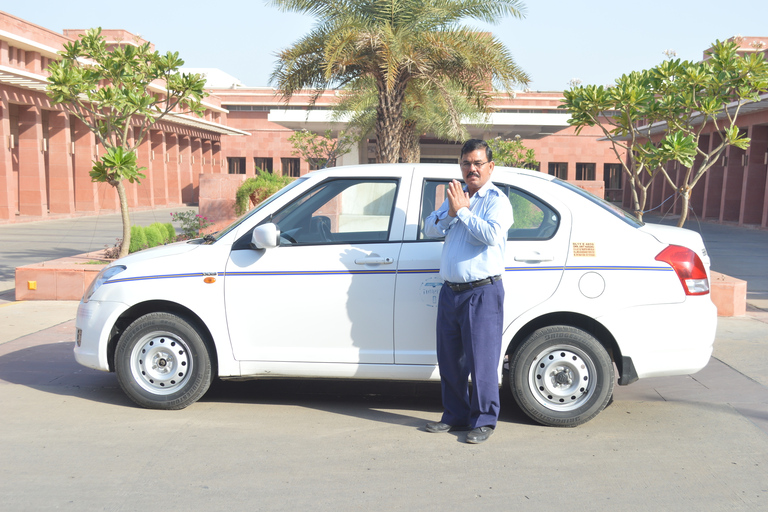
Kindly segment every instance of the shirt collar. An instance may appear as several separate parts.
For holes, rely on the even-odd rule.
[[[493,185],[491,180],[490,179],[474,194],[480,197],[485,197],[488,191],[495,187]],[[467,191],[467,188],[465,184],[464,190]]]

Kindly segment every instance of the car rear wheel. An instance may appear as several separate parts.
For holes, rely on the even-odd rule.
[[[612,396],[615,378],[613,364],[606,350],[594,337],[582,330],[568,326],[551,326],[535,331],[514,351],[510,359],[509,382],[513,396],[520,407],[530,417],[543,425],[566,427],[573,427],[589,421],[605,408]]]
[[[159,312],[142,316],[129,325],[118,342],[115,355],[115,369],[120,386],[132,400],[143,407],[157,409],[182,409],[195,402],[209,389],[213,376],[210,353],[203,337],[193,323],[175,314]]]

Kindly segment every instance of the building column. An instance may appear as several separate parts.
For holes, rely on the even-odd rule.
[[[699,217],[704,218],[705,214],[706,201],[708,186],[708,179],[706,174],[690,192],[690,200],[689,205]],[[699,148],[707,154],[710,150],[710,143],[711,135],[707,134],[701,134],[699,141]],[[680,164],[677,183],[679,187],[684,184],[685,169]],[[700,168],[703,160],[703,156],[697,155],[694,161],[694,170]],[[675,213],[682,213],[681,201],[676,201]]]
[[[181,196],[181,203],[194,203],[194,181],[191,158],[192,153],[191,146],[191,141],[189,136],[179,136],[179,157],[178,155]]]
[[[47,214],[48,209],[46,190],[44,156],[42,149],[42,126],[40,110],[37,106],[19,106],[19,213],[23,215],[42,216]]]
[[[747,162],[746,151],[735,146],[731,146],[727,148],[728,157],[724,175],[720,217],[720,221],[733,222],[740,222],[743,191]],[[746,135],[742,129],[742,135]]]
[[[166,153],[165,134],[161,131],[150,131],[151,151],[151,172],[153,176],[152,184],[154,197],[154,205],[155,207],[168,205],[168,186],[166,168]]]
[[[48,139],[47,143],[50,190],[50,197],[49,212],[54,213],[73,213],[75,209],[73,176],[72,171],[70,119],[67,113],[59,111],[49,111],[48,116]]]
[[[753,125],[749,127],[750,146],[747,153],[748,162],[745,171],[741,200],[740,224],[754,224],[766,227],[766,219],[768,215],[768,126],[761,126]]]
[[[213,167],[212,172],[217,174],[226,173],[226,166],[224,161],[223,154],[220,141],[212,141],[211,146],[212,153]]]
[[[168,201],[169,205],[176,205],[181,203],[181,189],[179,173],[179,136],[173,132],[166,135],[166,165],[168,185]]]
[[[717,162],[709,168],[705,175],[705,194],[701,219],[720,219],[722,207],[722,199],[724,186],[725,172],[725,167],[723,164],[723,156],[727,152],[723,152]],[[713,133],[710,138],[709,145],[706,152],[711,152],[714,148],[718,147],[722,140],[722,136],[718,133]]]
[[[120,211],[119,196],[116,188],[106,182],[96,182],[98,206],[99,210]],[[106,153],[104,147],[97,144],[94,149],[94,160],[97,160]]]
[[[95,136],[85,124],[75,117],[70,117],[70,124],[73,125],[72,137],[74,145],[73,166],[73,175],[75,211],[92,212],[97,212],[96,187],[89,174],[93,166],[95,147]]]
[[[14,171],[13,155],[14,151],[11,147],[11,125],[10,120],[9,105],[4,98],[0,98],[0,220],[8,220],[14,218],[17,212],[16,201],[16,192],[18,188]]]
[[[191,153],[192,175],[192,203],[199,203],[199,184],[200,176],[203,172],[203,168],[202,164],[203,158],[203,144],[201,139],[196,137],[191,140]]]
[[[144,207],[150,207],[154,206],[154,197],[153,182],[154,176],[152,172],[151,146],[151,142],[146,136],[136,150],[137,156],[137,164],[139,168],[145,168],[142,172],[145,176],[141,181],[140,185],[136,185],[137,198],[136,196],[137,206]]]
[[[139,182],[130,183],[128,180],[124,180],[123,183],[125,188],[127,204],[128,208],[135,208],[138,204],[138,190],[141,186],[143,180],[139,179]],[[132,146],[134,143],[135,128],[131,128],[128,143]],[[141,164],[138,161],[138,152],[137,155],[137,168],[141,168]],[[146,171],[142,173],[146,175]]]
[[[202,166],[201,173],[213,173],[212,160],[212,144],[210,140],[204,139],[202,142]]]

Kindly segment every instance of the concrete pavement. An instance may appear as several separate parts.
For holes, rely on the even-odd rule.
[[[597,418],[573,430],[542,427],[525,418],[507,395],[496,432],[484,445],[465,445],[462,434],[428,434],[423,429],[425,422],[440,418],[440,387],[434,384],[287,380],[216,383],[202,400],[182,411],[158,411],[136,408],[120,390],[114,375],[81,367],[72,359],[73,320],[64,323],[0,344],[0,502],[6,511],[73,510],[143,511],[160,507],[180,510],[331,511],[451,510],[473,508],[541,511],[561,507],[576,511],[650,510],[681,511],[768,510],[768,383],[755,380],[717,357],[696,375],[641,380],[627,387],[616,387],[613,401]],[[763,321],[750,317],[721,319],[716,346],[747,351],[764,366],[768,358],[764,335],[768,327]],[[29,301],[0,307],[0,312],[38,318]]]

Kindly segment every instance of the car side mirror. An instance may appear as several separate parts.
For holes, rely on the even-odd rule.
[[[257,226],[252,233],[251,246],[257,249],[265,249],[274,248],[280,245],[280,232],[276,225],[272,223],[268,223]]]

